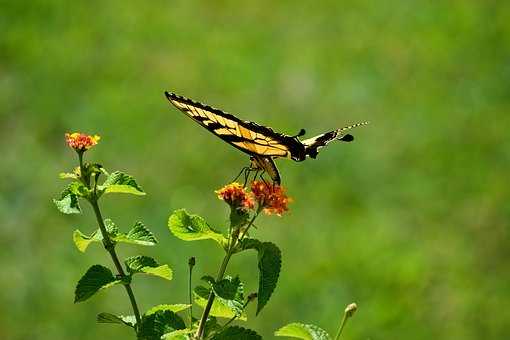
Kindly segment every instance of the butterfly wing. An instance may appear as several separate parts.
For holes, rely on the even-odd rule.
[[[335,130],[327,132],[305,140],[301,141],[305,148],[305,154],[312,158],[316,158],[320,149],[328,144],[334,140],[339,140],[347,142],[354,140],[353,136],[345,133],[346,131],[356,127],[368,124],[367,122],[360,123],[345,127]]]
[[[274,131],[270,128],[251,122],[241,120],[233,115],[223,111],[175,94],[173,93],[165,92],[167,99],[177,108],[206,129],[228,143],[242,151],[250,155],[257,155],[261,156],[291,158],[293,159],[300,158],[304,159],[304,146],[294,138]]]

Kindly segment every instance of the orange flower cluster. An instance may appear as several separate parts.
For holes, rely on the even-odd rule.
[[[284,212],[288,211],[288,205],[292,200],[285,194],[284,190],[281,186],[268,184],[262,181],[253,181],[251,187],[251,191],[259,205],[259,207],[263,208],[264,212],[269,215],[274,214],[281,216]]]
[[[76,132],[74,133],[66,133],[65,136],[66,142],[68,146],[78,151],[84,151],[89,149],[97,144],[101,137],[97,135],[92,136]]]
[[[245,188],[238,183],[234,182],[214,192],[218,195],[218,198],[224,201],[232,207],[239,208],[250,209],[254,209],[254,202],[252,196],[245,189]]]

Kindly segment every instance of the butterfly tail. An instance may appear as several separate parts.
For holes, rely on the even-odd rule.
[[[311,138],[301,141],[305,148],[305,154],[310,157],[315,159],[318,155],[319,149],[325,146],[329,143],[334,140],[338,140],[346,142],[350,142],[354,140],[354,138],[352,135],[345,133],[347,131],[357,127],[369,124],[369,122],[363,122],[355,124],[349,126],[343,127],[339,129],[327,132]]]

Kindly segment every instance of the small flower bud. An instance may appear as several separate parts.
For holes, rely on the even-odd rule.
[[[189,267],[191,268],[195,266],[196,262],[195,257],[190,257],[188,263]]]
[[[356,312],[357,308],[357,304],[356,303],[352,303],[348,305],[345,310],[345,313],[348,318],[351,317]]]

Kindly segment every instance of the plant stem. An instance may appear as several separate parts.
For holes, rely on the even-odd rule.
[[[201,339],[205,330],[205,326],[206,322],[214,301],[215,295],[212,289],[209,295],[208,300],[203,312],[199,325],[196,335],[195,334],[196,339]],[[234,247],[230,247],[227,252],[224,258],[217,276],[215,281],[218,281],[222,279],[231,256],[232,256],[232,251]]]
[[[192,310],[193,305],[192,288],[191,289],[192,279],[192,275],[193,269],[195,265],[195,259],[196,258],[192,257],[188,260],[189,274],[188,289],[189,299],[189,303],[190,307],[189,308],[190,328],[193,326],[193,308]]]
[[[98,203],[98,199],[96,190],[97,182],[97,175],[94,185],[94,189],[92,193],[92,197],[88,199],[94,211],[103,239],[103,243],[105,248],[109,253],[122,280],[132,306],[136,321],[135,332],[141,320],[140,314],[134,294],[130,284],[125,281],[126,275],[116,253],[114,244],[111,240],[107,231]],[[81,180],[85,186],[90,189],[90,177],[85,176],[85,168],[83,162],[83,151],[78,151],[78,154]]]
[[[248,230],[253,224],[256,218],[257,218],[261,211],[261,209],[259,208],[254,215],[250,221],[248,225],[243,232],[239,237],[239,240],[242,240],[245,236],[247,234]]]
[[[123,281],[127,277],[121,264],[116,253],[114,244],[111,240],[106,229],[97,201],[95,193],[93,197],[90,201],[91,206],[92,205],[95,215],[103,237],[103,243],[105,248],[109,253],[121,278]],[[137,322],[137,327],[140,323],[141,319],[140,314],[134,294],[130,284],[128,283],[123,283],[132,306],[133,311]]]
[[[336,335],[335,340],[339,340],[342,332],[347,320],[347,313],[344,313],[339,329]]]
[[[246,233],[248,229],[252,226],[255,219],[259,215],[260,211],[257,212],[250,221],[244,232],[240,237],[236,239],[232,238],[231,242],[228,247],[227,252],[223,260],[216,278],[216,281],[223,279],[227,266],[235,248],[237,241],[242,239]],[[214,301],[215,295],[212,289],[209,295],[208,300],[203,312],[199,325],[198,329],[195,335],[195,339],[202,339],[205,329],[205,325]],[[231,235],[228,236],[231,237]]]

